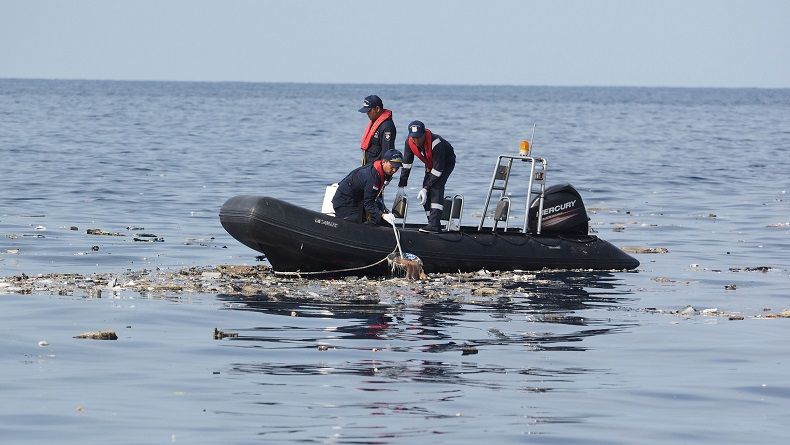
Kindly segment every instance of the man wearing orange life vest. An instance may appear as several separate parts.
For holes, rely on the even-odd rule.
[[[420,205],[424,206],[428,219],[428,225],[418,229],[422,232],[436,233],[441,231],[441,219],[443,211],[444,193],[446,183],[455,166],[456,158],[453,148],[450,143],[440,136],[431,132],[421,121],[412,121],[408,127],[408,134],[405,144],[403,165],[399,182],[397,195],[402,196],[404,194],[415,156],[419,158],[425,165],[425,174],[421,190],[417,196]]]
[[[362,107],[357,111],[366,113],[370,121],[363,133],[360,147],[363,151],[362,161],[362,165],[372,164],[375,160],[380,160],[387,151],[395,148],[394,144],[396,136],[396,128],[392,118],[392,111],[383,108],[382,100],[376,95],[370,95],[365,98]]]

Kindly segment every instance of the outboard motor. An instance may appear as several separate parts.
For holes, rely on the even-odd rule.
[[[571,184],[562,184],[548,187],[544,193],[543,216],[541,228],[541,234],[587,235],[589,230],[588,217],[581,196]],[[537,233],[537,214],[540,201],[536,199],[530,208],[528,226],[530,233]]]

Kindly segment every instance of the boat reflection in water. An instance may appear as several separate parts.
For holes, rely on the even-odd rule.
[[[229,309],[258,312],[265,316],[260,326],[239,329],[227,327],[240,335],[232,339],[233,346],[263,348],[318,348],[328,350],[390,352],[411,354],[448,352],[475,353],[491,348],[516,353],[539,350],[583,351],[585,346],[578,344],[590,336],[616,333],[630,325],[613,322],[598,313],[620,306],[631,298],[629,292],[616,289],[619,281],[613,273],[591,273],[560,272],[539,274],[539,279],[527,281],[505,281],[497,294],[482,297],[474,295],[474,289],[486,285],[470,282],[465,296],[463,290],[441,300],[423,299],[419,297],[339,299],[327,292],[314,297],[260,294],[251,296],[222,294],[217,297],[227,303]],[[279,365],[271,363],[257,367],[259,371],[274,370]],[[351,363],[344,363],[345,372],[355,372]],[[401,361],[404,357],[389,355],[390,359]],[[380,354],[376,360],[387,359],[387,354]]]
[[[221,374],[234,381],[245,382],[243,395],[264,421],[260,433],[270,438],[309,437],[330,440],[336,434],[353,443],[384,443],[393,438],[463,432],[464,438],[474,433],[460,416],[461,411],[484,423],[490,431],[526,430],[525,425],[580,423],[579,414],[566,411],[582,385],[596,389],[617,384],[611,361],[589,354],[585,342],[591,338],[625,332],[636,323],[611,321],[611,310],[625,304],[631,298],[611,273],[541,273],[529,280],[500,283],[498,294],[487,296],[472,295],[487,282],[467,282],[467,287],[442,300],[395,293],[381,280],[383,298],[337,299],[330,288],[311,298],[276,295],[219,295],[230,310],[252,311],[261,315],[260,321],[250,327],[226,326],[222,328],[239,335],[222,341],[237,361]],[[531,399],[541,394],[552,394],[552,399]],[[540,404],[526,410],[525,404]]]

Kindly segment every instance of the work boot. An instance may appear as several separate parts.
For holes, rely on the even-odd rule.
[[[439,209],[432,208],[428,213],[428,224],[425,228],[430,227],[432,232],[441,232],[441,219],[443,211]]]
[[[440,227],[433,226],[429,224],[425,226],[424,226],[419,229],[420,232],[429,233],[440,233],[441,231]]]

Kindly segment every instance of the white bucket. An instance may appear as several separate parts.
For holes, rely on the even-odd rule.
[[[332,200],[336,192],[338,187],[338,183],[335,183],[326,187],[325,193],[322,205],[321,212],[328,215],[332,216],[336,215],[332,204]]]

